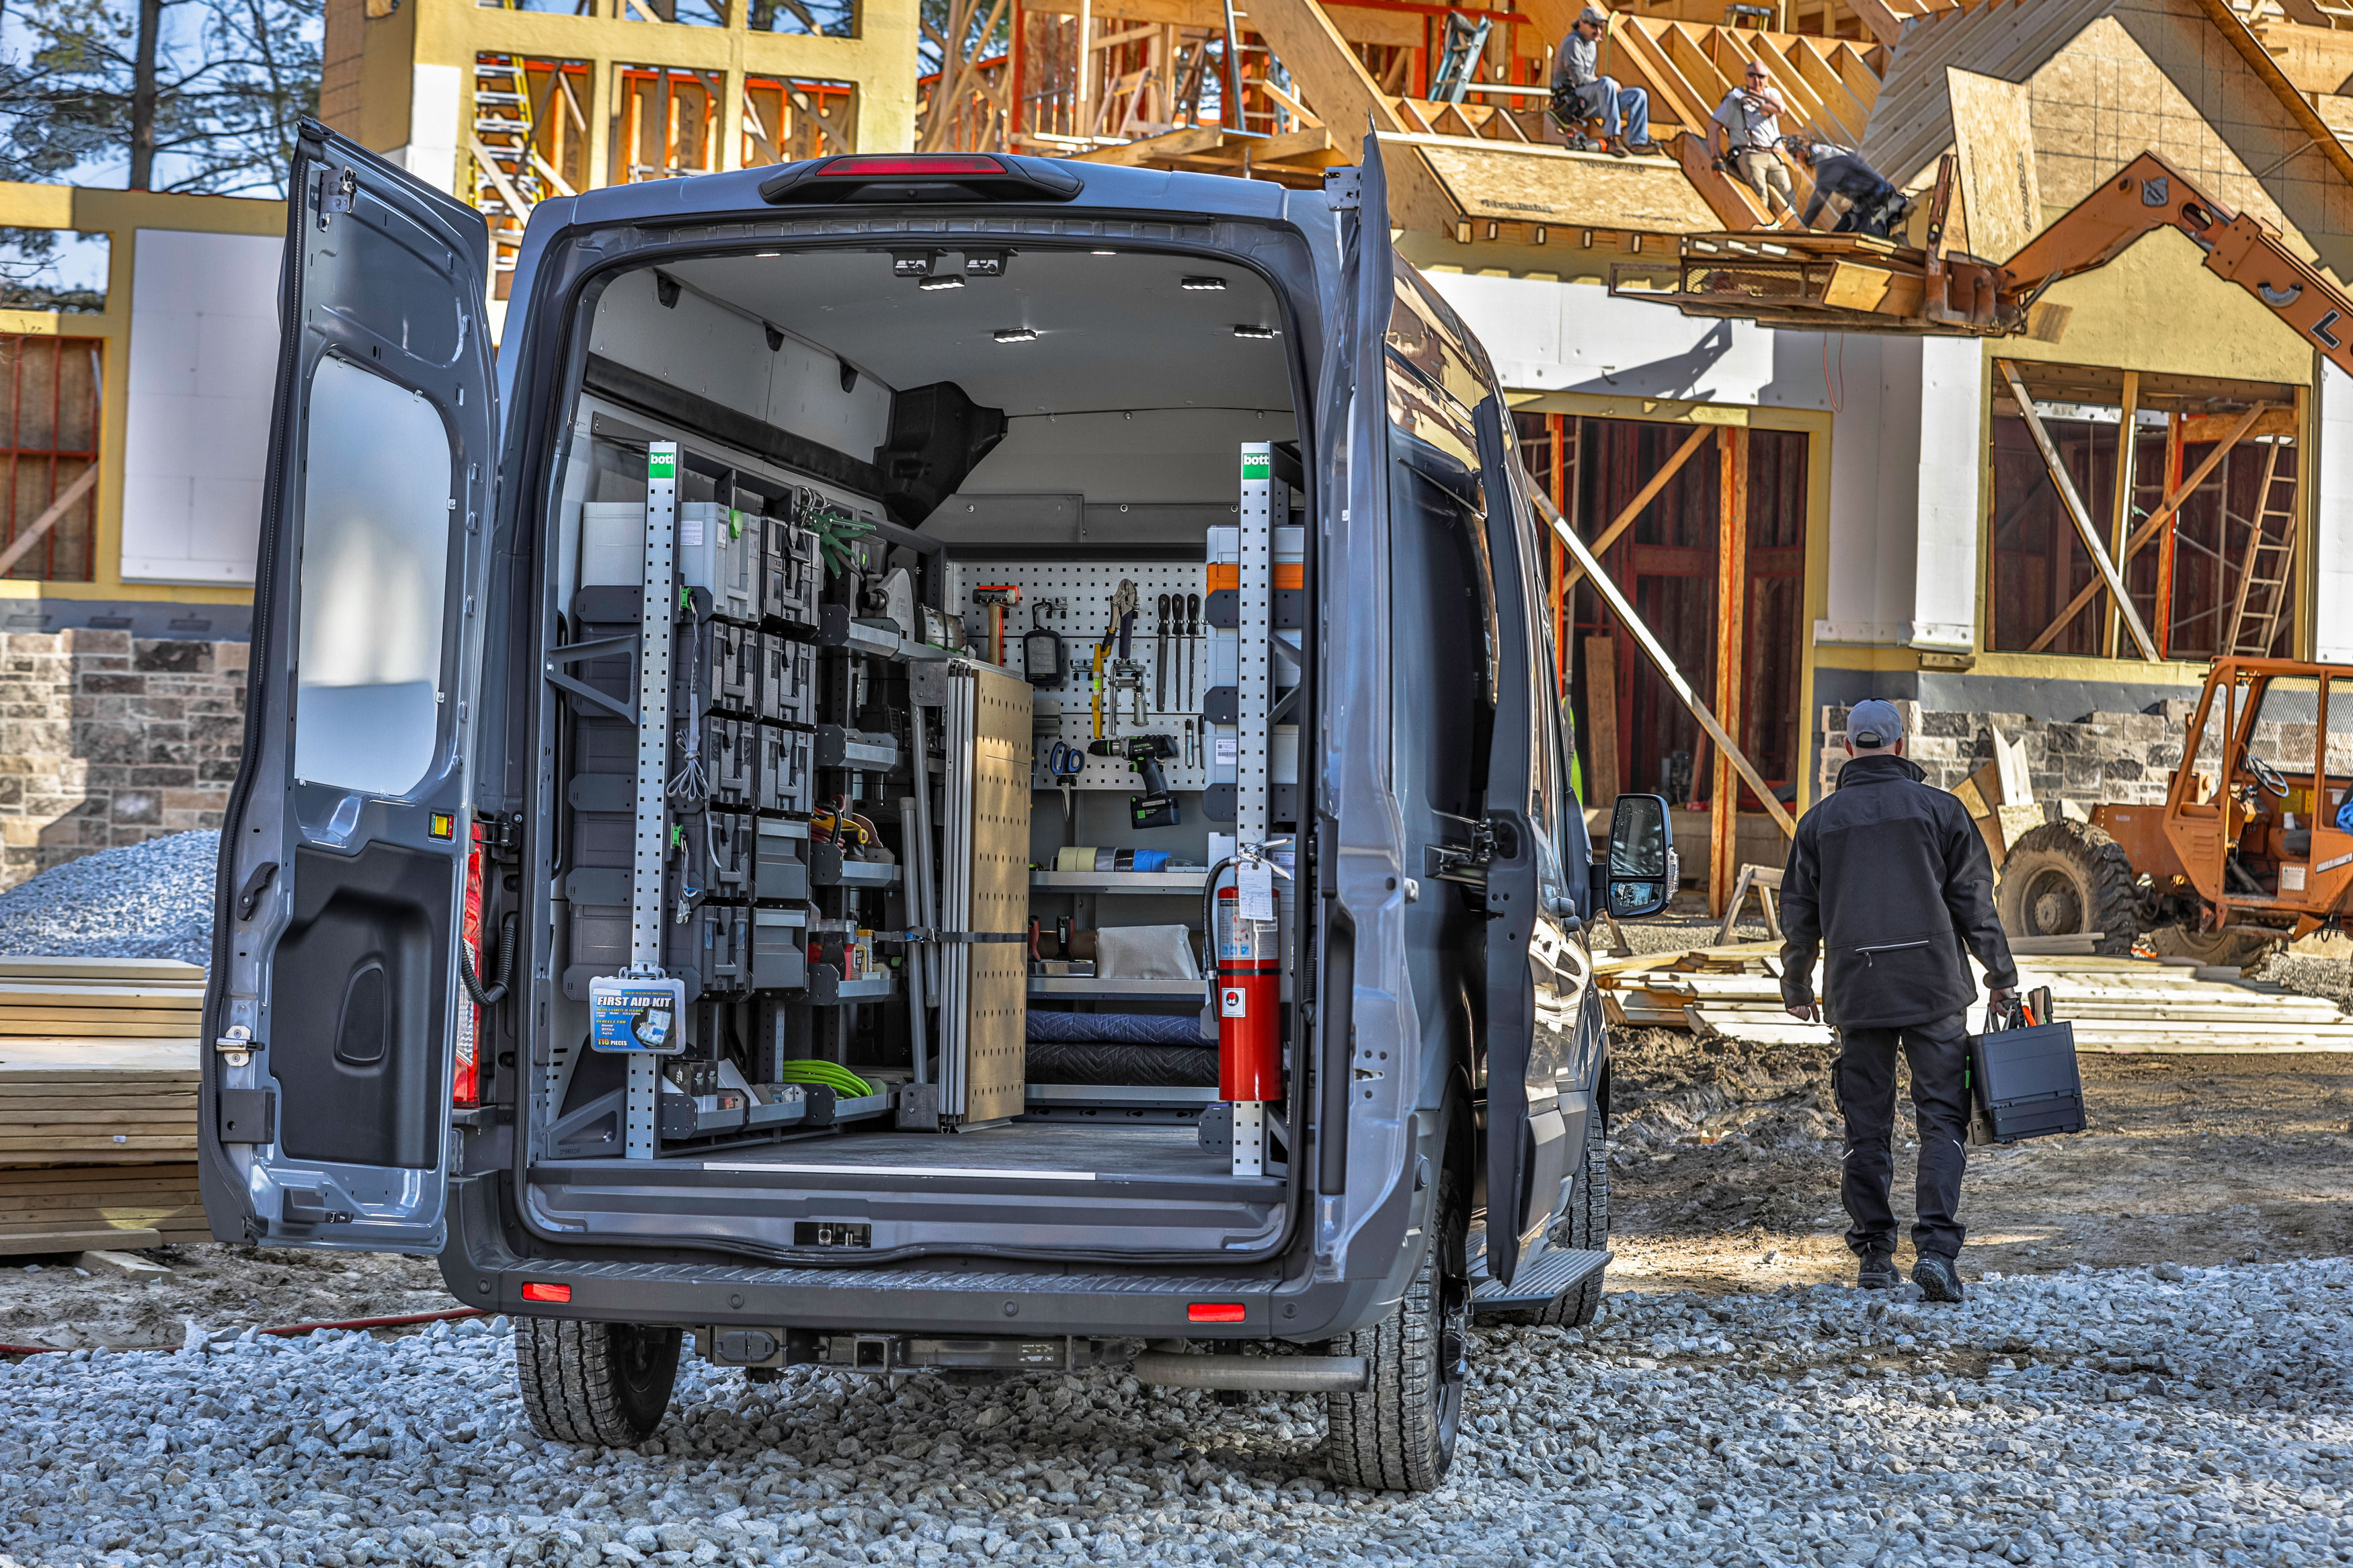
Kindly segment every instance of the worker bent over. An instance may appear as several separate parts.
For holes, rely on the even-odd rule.
[[[1846,1125],[1841,1197],[1852,1223],[1846,1240],[1860,1260],[1858,1283],[1870,1289],[1895,1284],[1896,1221],[1889,1204],[1898,1046],[1909,1061],[1919,1141],[1914,1279],[1931,1300],[1958,1301],[1963,1291],[1956,1263],[1966,1232],[1956,1218],[1968,1122],[1964,1012],[1975,994],[1965,955],[1975,952],[1995,1001],[2010,995],[2017,979],[1993,901],[1991,867],[1985,846],[1958,798],[1925,784],[1923,770],[1902,756],[1902,721],[1892,703],[1870,699],[1849,710],[1845,744],[1850,756],[1834,792],[1806,813],[1796,830],[1783,885],[1783,996],[1789,1012],[1804,1020],[1817,1016],[1811,977],[1818,949],[1824,952],[1825,993],[1841,1047],[1832,1084]]]
[[[1613,77],[1599,74],[1599,41],[1610,20],[1607,13],[1596,6],[1586,6],[1562,41],[1552,79],[1552,112],[1564,130],[1572,132],[1586,119],[1601,116],[1610,151],[1619,155],[1654,151],[1649,130],[1650,105],[1645,89],[1622,87]]]

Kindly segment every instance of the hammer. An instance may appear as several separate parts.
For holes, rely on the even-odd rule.
[[[1018,585],[985,585],[974,589],[973,598],[976,605],[988,606],[990,613],[990,629],[988,644],[988,662],[997,665],[1003,665],[1003,634],[1006,610],[1018,603],[1020,591]]]

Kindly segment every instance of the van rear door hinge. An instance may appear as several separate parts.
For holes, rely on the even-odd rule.
[[[1428,877],[1483,889],[1487,883],[1487,871],[1495,856],[1495,834],[1488,822],[1435,813],[1466,831],[1469,842],[1425,845],[1425,873]]]
[[[1358,165],[1327,167],[1324,175],[1324,191],[1329,207],[1335,211],[1357,211],[1361,205],[1362,169]]]

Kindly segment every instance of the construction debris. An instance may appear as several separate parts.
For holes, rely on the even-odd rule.
[[[2183,960],[2037,954],[2018,963],[2021,989],[2051,988],[2054,1018],[2073,1024],[2079,1051],[2172,1054],[2309,1052],[2353,1052],[2353,1023],[2335,1003]],[[1606,1015],[1615,1026],[1665,1026],[1757,1045],[1832,1045],[1833,1028],[1793,1018],[1780,999],[1778,943],[1752,942],[1607,961],[1596,966]]]

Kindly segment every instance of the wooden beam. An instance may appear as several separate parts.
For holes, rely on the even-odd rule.
[[[1715,705],[1725,731],[1736,735],[1742,727],[1742,687],[1746,634],[1746,537],[1748,505],[1748,432],[1745,426],[1723,426],[1720,431],[1719,519]],[[1739,790],[1729,758],[1720,747],[1714,760],[1710,798],[1710,869],[1708,886],[1712,914],[1724,914],[1737,867],[1737,804]]]
[[[1585,637],[1585,681],[1583,709],[1587,729],[1589,773],[1586,781],[1590,805],[1606,808],[1614,803],[1619,791],[1621,770],[1618,718],[1614,636],[1600,634]]]
[[[2063,502],[2100,576],[2126,621],[2142,658],[2154,663],[2159,657],[2123,580],[2081,498],[2057,448],[2043,424],[2011,361],[1997,360]]]
[[[100,465],[93,460],[76,479],[46,508],[0,554],[0,577],[5,577],[32,547],[48,533],[52,529],[97,483]]]
[[[1605,554],[1717,426],[1702,426],[1694,427],[1683,444],[1630,500],[1592,545],[1591,552],[1597,558]],[[1583,574],[1582,568],[1572,566],[1562,579],[1562,592],[1565,597]]]
[[[2135,461],[2140,379],[2137,370],[2125,370],[2123,379],[2120,427],[2110,524],[2110,550],[2120,563],[2126,562],[2125,546],[2128,537]],[[2104,646],[2105,657],[2115,658],[2118,654],[2122,622],[2112,605],[2107,619]]]
[[[1750,784],[1777,826],[1786,835],[1794,835],[1795,822],[1751,762],[1725,730],[1707,703],[1697,696],[1672,659],[1580,538],[1578,539],[1532,475],[1527,479],[1527,489],[1556,537],[1670,688],[1713,741],[1729,758],[1735,770]]]
[[[2172,520],[2178,510],[2272,405],[2256,405],[2241,416],[2238,425],[2211,451],[2189,479],[2168,493],[2158,508],[2135,530],[2125,544],[2124,560],[2128,563],[2132,556]],[[2102,580],[2096,579],[2084,587],[2029,646],[2028,652],[2042,652],[2076,615],[2102,590]],[[2160,600],[2160,616],[2169,613]]]

